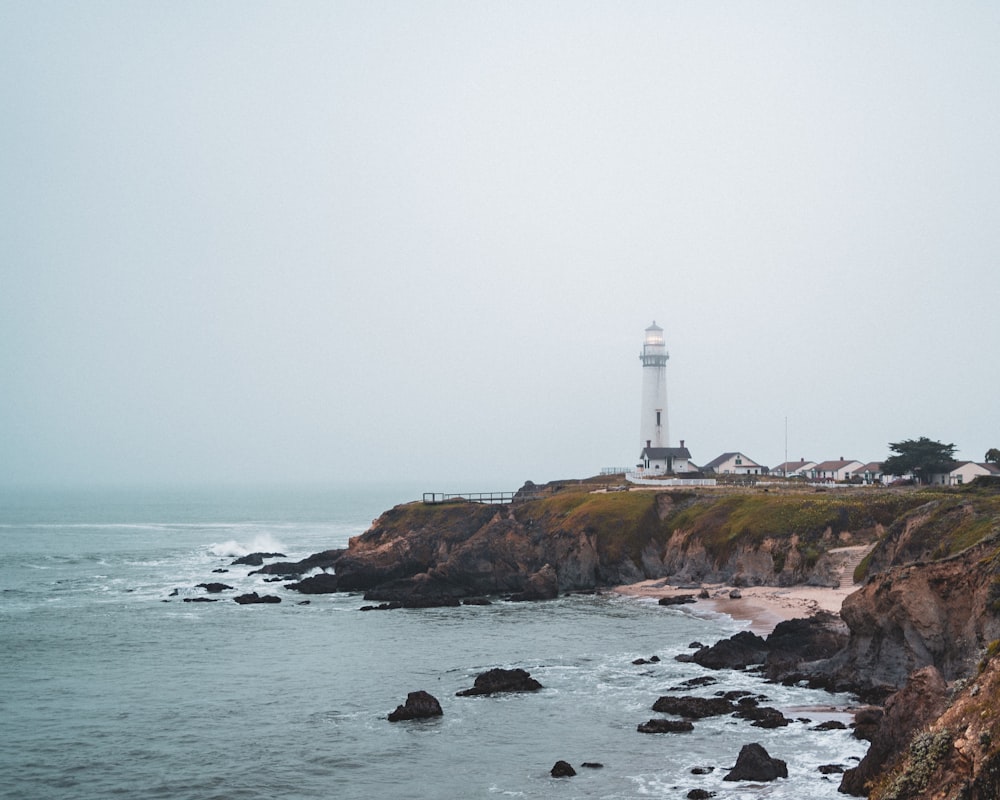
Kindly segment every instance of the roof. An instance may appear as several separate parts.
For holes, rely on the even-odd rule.
[[[661,331],[664,329],[662,328],[656,324],[655,319],[650,326],[645,329],[647,331],[655,330],[656,331]]]
[[[826,461],[816,465],[814,469],[818,471],[833,471],[841,469],[852,464],[858,464],[862,463],[854,459],[850,459],[846,460],[836,460]]]
[[[691,455],[687,447],[663,447],[659,448],[653,447],[645,447],[641,453],[640,458],[647,457],[652,460],[665,460],[669,458],[677,459],[678,458],[690,459]]]
[[[714,469],[730,459],[737,457],[742,457],[749,465],[756,466],[762,466],[748,457],[744,454],[738,451],[724,453],[704,466],[703,469]]]
[[[862,469],[866,472],[878,473],[882,472],[882,462],[870,462],[864,465],[863,465]]]
[[[787,472],[811,467],[815,465],[816,462],[805,459],[801,459],[798,461],[792,461],[784,462],[772,468],[772,472],[783,471]]]

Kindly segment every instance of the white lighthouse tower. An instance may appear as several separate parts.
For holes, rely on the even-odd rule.
[[[642,365],[642,401],[640,425],[640,449],[669,447],[667,407],[666,366],[669,356],[665,346],[663,331],[654,321],[645,331],[643,349],[640,358]]]

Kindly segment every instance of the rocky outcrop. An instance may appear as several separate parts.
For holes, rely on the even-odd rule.
[[[558,760],[553,766],[550,771],[550,775],[555,778],[572,777],[577,774],[574,768],[569,763],[564,760]]]
[[[262,574],[288,576],[301,576],[315,569],[326,570],[333,569],[341,555],[346,551],[342,549],[332,549],[313,554],[304,559],[294,562],[274,562],[260,567],[262,568],[249,574]],[[283,554],[261,554],[264,555],[279,556],[283,557]],[[258,561],[255,565],[260,566],[262,562]]]
[[[235,602],[242,605],[249,604],[274,604],[281,603],[281,598],[273,595],[259,595],[255,591],[250,593],[241,595],[233,598]]]
[[[763,746],[757,743],[753,743],[742,746],[735,766],[722,780],[727,781],[740,781],[767,782],[788,777],[787,765],[785,761],[770,756]]]
[[[305,594],[319,594],[334,593],[338,591],[338,580],[336,574],[324,573],[318,573],[318,574],[305,578],[298,582],[285,584],[285,588]]]
[[[256,566],[262,566],[264,559],[277,558],[282,558],[286,556],[282,553],[255,552],[238,558],[231,562],[231,566],[239,565]]]
[[[840,494],[835,498],[810,496],[807,503],[796,497],[748,493],[719,496],[688,491],[589,493],[578,487],[546,486],[520,492],[520,502],[495,507],[462,501],[432,505],[417,502],[398,506],[384,513],[334,561],[339,591],[363,591],[370,600],[402,600],[409,595],[464,597],[506,594],[516,599],[564,593],[657,578],[670,578],[673,582],[726,581],[742,585],[788,585],[798,583],[840,586],[842,561],[828,552],[844,546],[871,542],[896,513],[915,504],[904,496],[887,495],[874,502],[872,493]],[[266,569],[288,575],[289,565],[271,564]],[[540,593],[536,584],[544,578],[544,591]]]
[[[996,542],[988,540],[942,561],[895,566],[871,577],[863,587],[845,599],[841,615],[850,630],[850,638],[845,649],[820,670],[830,677],[832,683],[868,695],[887,694],[902,688],[911,672],[926,666],[935,666],[947,682],[967,676],[974,670],[980,653],[987,643],[1000,637],[1000,605],[996,602],[1000,591],[1000,564]]]
[[[870,783],[888,768],[893,767],[905,751],[914,733],[941,714],[946,706],[948,689],[940,673],[933,667],[925,667],[914,672],[904,688],[890,697],[885,704],[884,714],[872,740],[868,753],[856,767],[845,771],[839,791],[858,796],[867,796]]]
[[[419,690],[408,694],[405,702],[388,715],[388,720],[392,722],[416,719],[425,719],[444,715],[442,708],[437,699],[425,691]]]
[[[533,692],[543,688],[539,682],[530,676],[528,672],[520,668],[510,669],[494,668],[477,676],[472,688],[456,692],[457,696],[468,696],[489,695],[497,693],[522,692]]]

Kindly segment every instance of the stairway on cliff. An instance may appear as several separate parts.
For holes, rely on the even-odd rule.
[[[829,551],[830,555],[840,556],[843,560],[839,569],[841,589],[850,589],[855,585],[854,574],[857,567],[871,551],[875,544],[865,545],[841,548]]]

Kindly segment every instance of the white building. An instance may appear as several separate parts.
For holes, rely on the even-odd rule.
[[[770,470],[770,474],[774,476],[785,477],[808,477],[809,470],[816,466],[816,462],[802,458],[798,461],[783,462]]]
[[[706,474],[759,475],[766,474],[768,469],[739,452],[728,452],[721,455],[704,466],[703,470]]]
[[[691,460],[691,456],[682,439],[679,447],[644,447],[641,454],[637,472],[645,477],[653,477],[661,475],[692,473],[698,472],[698,468]]]
[[[815,480],[824,481],[841,482],[849,480],[856,472],[863,471],[865,466],[862,462],[855,460],[847,460],[842,457],[838,459],[822,462],[809,470],[810,477]]]
[[[640,358],[642,365],[642,400],[640,420],[640,448],[644,450],[650,448],[658,449],[669,447],[669,434],[667,412],[666,366],[669,356],[665,346],[663,331],[654,321],[645,331],[644,343]]]
[[[931,484],[948,485],[962,485],[970,483],[978,476],[1000,475],[1000,466],[990,463],[978,463],[970,461],[962,461],[953,463],[951,470],[947,473],[932,475]]]

